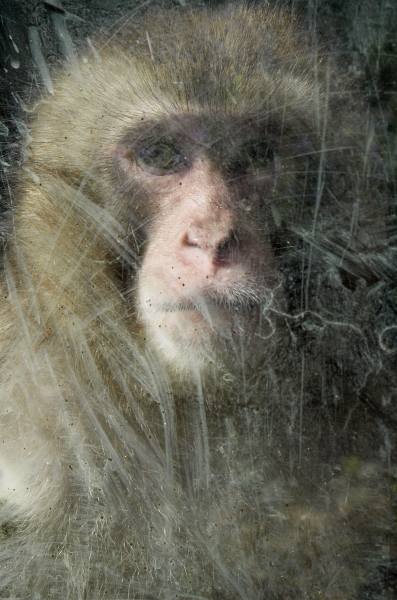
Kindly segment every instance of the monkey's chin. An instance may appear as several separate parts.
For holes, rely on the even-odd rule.
[[[160,355],[165,364],[175,372],[183,376],[201,375],[207,371],[213,371],[220,367],[234,365],[241,360],[241,348],[249,344],[250,340],[257,337],[259,314],[259,307],[235,309],[217,307],[219,308],[208,309],[205,313],[193,308],[151,312],[143,316],[146,326],[147,341],[156,354]]]

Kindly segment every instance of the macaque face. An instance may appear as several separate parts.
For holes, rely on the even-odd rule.
[[[149,337],[162,352],[167,361],[175,362],[185,368],[187,355],[200,363],[213,356],[213,349],[244,334],[245,341],[253,335],[267,337],[270,323],[263,317],[264,313],[275,309],[280,294],[276,263],[269,239],[272,228],[271,201],[282,168],[276,145],[270,134],[258,130],[258,123],[239,117],[216,116],[211,119],[188,115],[176,118],[170,117],[140,125],[125,137],[117,152],[122,171],[133,181],[138,194],[147,199],[147,246],[143,258],[136,294],[140,317],[148,329]]]

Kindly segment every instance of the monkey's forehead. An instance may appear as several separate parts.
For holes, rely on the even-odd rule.
[[[317,95],[321,93],[322,75],[321,59],[310,50],[297,22],[287,15],[268,9],[251,9],[241,6],[222,10],[151,11],[139,18],[129,21],[110,39],[102,44],[101,58],[108,64],[112,88],[120,80],[126,93],[131,93],[134,100],[147,98],[152,107],[167,100],[176,106],[178,110],[200,107],[207,111],[221,108],[232,113],[263,106],[265,102],[281,105],[307,106],[312,103],[315,89]],[[89,74],[96,82],[101,70],[93,66]]]
[[[280,71],[271,76],[264,65],[259,62],[248,69],[242,65],[235,64],[226,68],[222,61],[222,57],[217,55],[202,65],[192,57],[190,61],[176,65],[174,60],[158,65],[131,56],[121,57],[117,52],[107,57],[109,69],[116,70],[116,81],[112,82],[115,91],[119,88],[119,99],[127,93],[135,106],[146,105],[148,111],[164,113],[215,114],[219,117],[223,115],[270,115],[288,109],[294,112],[312,112],[314,108],[314,100],[322,91],[318,85],[314,95],[314,80],[309,77],[298,79],[292,71]]]
[[[179,139],[193,136],[198,141],[203,140],[208,137],[212,139],[220,139],[231,134],[251,135],[253,128],[265,127],[269,136],[279,134],[279,128],[272,122],[260,113],[252,114],[239,113],[231,114],[220,110],[209,113],[198,108],[196,110],[192,107],[188,110],[175,112],[172,107],[166,107],[164,111],[152,113],[142,110],[141,114],[138,113],[132,123],[134,135],[151,133],[155,136],[169,136],[176,135]]]

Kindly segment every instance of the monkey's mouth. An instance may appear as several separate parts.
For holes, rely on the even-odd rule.
[[[251,311],[260,310],[261,306],[258,304],[249,303],[251,304],[235,303],[226,305],[225,303],[214,303],[207,303],[206,309],[210,310],[213,309],[217,309],[233,311]],[[170,313],[181,312],[203,312],[201,308],[192,303],[185,303],[175,306],[169,306],[161,307],[162,312]]]
[[[259,312],[269,305],[268,299],[262,301],[256,298],[235,298],[213,297],[205,297],[194,300],[184,300],[172,303],[158,304],[150,304],[150,312],[160,313],[197,312],[204,314],[208,312],[220,311],[233,312]]]

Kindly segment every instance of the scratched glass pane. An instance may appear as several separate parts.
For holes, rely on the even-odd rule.
[[[157,599],[234,600],[392,600],[397,597],[397,478],[396,455],[397,391],[396,164],[397,92],[397,6],[386,0],[240,3],[171,1],[153,2],[5,0],[0,7],[0,159],[3,256],[0,277],[0,598],[47,600]]]

